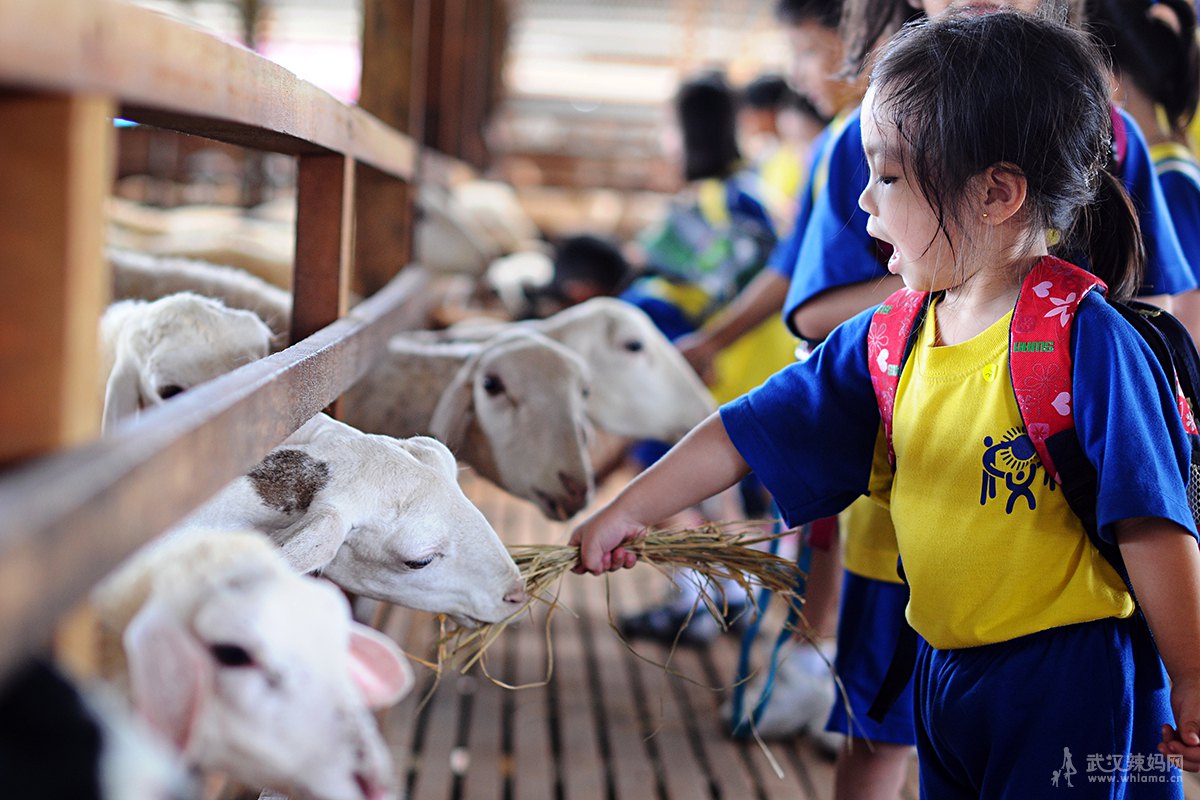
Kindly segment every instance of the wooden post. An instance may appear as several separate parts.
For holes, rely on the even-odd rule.
[[[440,70],[440,81],[438,89],[438,128],[435,133],[437,149],[446,154],[459,158],[463,157],[464,125],[469,116],[464,110],[466,82],[469,72],[467,62],[471,55],[468,48],[467,23],[467,0],[443,0],[440,61],[435,64]]]
[[[112,101],[101,97],[0,94],[0,150],[4,155],[4,176],[0,183],[0,247],[6,263],[0,271],[0,449],[0,465],[87,441],[98,433],[104,388],[98,373],[98,320],[111,294],[103,262],[104,206],[113,174]]]
[[[4,180],[0,181],[0,245],[7,261],[0,274],[0,387],[0,462],[7,463],[85,442],[98,434],[103,394],[98,357],[98,321],[111,293],[102,257],[105,202],[115,166],[111,117],[114,106],[107,97],[11,95],[0,95],[0,151],[5,154]],[[86,606],[69,615],[55,636],[58,655],[72,670],[83,675],[95,674],[96,653],[91,616]]]
[[[429,27],[429,0],[363,0],[362,69],[360,106],[391,126],[410,135],[419,143],[423,134]],[[355,292],[364,296],[372,294],[385,284],[412,258],[413,192],[411,186],[361,164],[357,172],[356,201],[357,211],[354,266],[352,284]]]
[[[494,0],[466,0],[466,17],[463,32],[465,47],[461,56],[466,61],[463,65],[461,101],[462,105],[460,147],[462,158],[481,171],[487,166],[487,148],[484,134],[490,111],[491,70],[492,64],[491,53]]]
[[[296,250],[293,283],[293,309],[290,338],[293,345],[343,316],[347,308],[352,236],[355,165],[353,160],[339,154],[329,155],[303,155],[299,157],[297,186]]]

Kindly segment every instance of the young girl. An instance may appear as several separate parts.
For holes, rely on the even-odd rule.
[[[894,650],[897,633],[903,626],[908,593],[896,572],[897,546],[887,510],[866,499],[853,504],[842,516],[844,574],[836,667],[845,687],[827,727],[857,738],[844,752],[837,765],[836,796],[841,800],[896,800],[907,773],[909,746],[913,743],[911,703],[898,702],[879,723],[865,714]],[[834,326],[887,297],[901,285],[900,278],[886,270],[887,248],[879,246],[866,231],[867,213],[857,205],[870,171],[862,153],[860,115],[855,112],[829,146],[828,189],[815,200],[803,239],[796,251],[793,277],[783,313],[795,332],[811,340],[822,340]],[[1148,254],[1141,295],[1174,295],[1171,300],[1195,296],[1195,281],[1185,261],[1142,137],[1131,118],[1122,114],[1125,148],[1117,173],[1135,199]],[[951,9],[977,6],[984,10],[1001,6],[1050,19],[1080,24],[1083,0],[1002,0],[990,3],[972,3],[967,0],[847,0],[843,32],[847,39],[849,62],[860,67],[873,47],[913,13],[935,17]]]
[[[1109,151],[1108,85],[1095,51],[1080,33],[1024,14],[950,14],[908,29],[891,43],[875,68],[861,120],[871,178],[861,197],[870,233],[894,249],[887,268],[911,290],[937,293],[902,374],[894,405],[894,472],[880,456],[880,418],[867,355],[870,310],[837,327],[809,360],[788,367],[755,391],[725,406],[574,532],[583,570],[595,573],[634,565],[636,555],[623,546],[646,526],[733,483],[753,467],[793,524],[836,512],[864,493],[889,504],[910,589],[907,619],[922,637],[914,682],[917,741],[924,798],[1053,798],[1053,773],[1082,797],[1183,797],[1177,773],[1161,757],[1168,754],[1193,771],[1200,768],[1200,561],[1185,490],[1189,448],[1169,384],[1141,338],[1095,292],[1083,296],[1072,326],[1075,428],[1098,477],[1097,528],[1102,539],[1118,544],[1153,640],[1118,572],[1100,554],[1052,481],[1033,480],[1019,503],[980,502],[987,445],[1003,437],[1026,437],[1008,371],[1008,330],[1023,279],[1044,258],[1049,233],[1071,242],[1075,229],[1098,235],[1084,243],[1089,262],[1117,297],[1137,286],[1138,229],[1126,195],[1102,170]],[[1105,236],[1113,249],[1091,247]]]

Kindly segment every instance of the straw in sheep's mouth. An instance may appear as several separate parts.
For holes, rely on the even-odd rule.
[[[760,548],[762,544],[791,532],[768,534],[763,532],[764,522],[710,523],[697,528],[652,529],[625,547],[639,555],[639,563],[645,563],[664,573],[678,567],[689,567],[705,579],[706,585],[720,585],[725,579],[737,582],[752,599],[760,588],[768,588],[798,609],[804,600],[795,593],[802,574],[795,563]],[[478,663],[489,678],[483,661],[487,650],[509,625],[539,602],[547,605],[546,624],[549,638],[549,618],[558,606],[557,591],[558,582],[578,564],[579,548],[571,545],[524,545],[509,548],[525,582],[529,598],[521,608],[501,622],[444,632],[438,642],[438,669],[445,662],[458,662],[460,671],[465,672]],[[702,589],[700,598],[718,621],[726,616],[722,601]],[[547,681],[552,668],[552,660],[547,668]]]
[[[480,619],[466,615],[451,614],[450,617],[460,630],[473,630],[481,627],[485,625],[490,624]]]
[[[548,512],[554,519],[562,521],[569,519],[572,515],[568,510],[564,502],[543,491],[535,489],[533,491],[540,501],[543,509]]]

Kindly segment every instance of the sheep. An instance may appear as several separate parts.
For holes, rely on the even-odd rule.
[[[283,218],[278,214],[250,212],[236,205],[188,205],[167,209],[156,208],[115,197],[109,197],[107,241],[110,245],[162,257],[185,257],[229,265],[243,270],[283,289],[291,289],[295,245],[294,198],[290,198],[292,207],[290,218]]]
[[[263,531],[278,544],[295,572],[321,571],[324,577],[352,592],[411,608],[450,615],[462,626],[499,621],[517,611],[527,598],[519,571],[493,528],[458,486],[456,461],[444,444],[425,436],[401,440],[386,436],[365,434],[326,415],[318,413],[245,476],[234,481],[177,527],[244,526]]]
[[[482,275],[491,261],[504,253],[466,208],[461,206],[449,190],[430,182],[422,183],[415,200],[421,213],[414,229],[414,251],[416,261],[432,271],[440,273]]]
[[[397,436],[427,433],[442,441],[483,476],[515,495],[533,501],[548,518],[564,520],[588,504],[593,488],[593,470],[586,443],[591,433],[584,406],[589,385],[587,367],[573,352],[536,333],[519,331],[484,342],[439,344],[419,341],[403,333],[391,339],[385,357],[342,397],[343,420],[363,430]]]
[[[266,323],[272,332],[271,348],[274,352],[287,345],[292,309],[292,294],[241,269],[188,258],[156,256],[140,252],[109,247],[106,252],[113,279],[113,297],[118,300],[127,299],[154,300],[181,291],[190,291],[222,301],[227,307],[252,311]]]
[[[389,706],[405,695],[414,683],[411,669],[395,644],[378,632],[350,620],[349,603],[330,583],[295,574],[269,540],[254,531],[210,530],[163,538],[140,551],[93,591],[102,648],[111,657],[102,664],[103,676],[126,691],[135,711],[194,768],[225,773],[242,784],[300,791],[320,800],[377,800],[394,797],[394,772],[386,746],[368,709]]]
[[[597,297],[566,309],[545,319],[506,324],[461,324],[436,335],[439,339],[480,341],[514,328],[531,328],[579,354],[591,369],[592,387],[587,406],[589,415],[598,427],[621,436],[675,442],[714,411],[713,398],[679,352],[640,308],[615,298]]]
[[[256,315],[247,311],[227,308],[218,301],[187,292],[181,292],[154,301],[124,300],[110,305],[100,321],[101,367],[105,382],[104,396],[103,429],[108,430],[119,419],[267,354],[270,331]]]

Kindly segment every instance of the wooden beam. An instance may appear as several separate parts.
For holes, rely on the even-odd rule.
[[[339,155],[305,155],[298,159],[296,238],[293,280],[293,311],[290,334],[290,343],[299,342],[343,316],[348,308],[348,285],[350,269],[355,183],[355,166],[353,161]]]
[[[360,106],[391,126],[409,134],[414,141],[421,141],[423,125],[428,28],[428,0],[364,0]],[[353,288],[360,296],[369,296],[389,281],[412,256],[412,188],[367,165],[360,165],[356,178],[356,219]]]
[[[272,448],[351,385],[376,361],[392,335],[425,322],[427,274],[413,268],[373,297],[357,305],[352,314],[293,347],[224,375],[122,424],[102,440],[33,462],[7,474],[0,484],[0,673],[46,644],[53,624],[126,556],[176,522],[262,458]]]
[[[446,0],[431,0],[427,6],[426,70],[423,83],[425,89],[422,118],[422,135],[419,140],[426,146],[435,148],[452,155],[439,146],[440,138],[443,95],[442,87],[446,77],[443,73],[444,54],[446,33]]]
[[[489,97],[491,86],[491,69],[490,48],[492,43],[491,26],[493,22],[492,10],[495,0],[465,0],[465,18],[463,27],[462,84],[460,99],[462,110],[461,114],[459,147],[462,158],[479,170],[483,170],[487,166],[488,154],[484,135],[489,113]]]
[[[418,9],[416,0],[363,0],[360,106],[399,131],[411,134],[411,111],[416,97],[423,92],[423,86],[417,85],[414,76],[416,66],[414,56],[418,44],[417,37],[427,35],[427,31],[418,31]]]
[[[359,165],[356,180],[356,199],[355,251],[352,275],[352,289],[360,296],[370,296],[395,276],[403,266],[412,261],[414,191],[411,184],[399,181],[366,165]]]
[[[460,159],[464,154],[463,143],[464,124],[468,116],[464,111],[466,77],[468,73],[467,62],[471,55],[468,48],[467,23],[467,0],[443,0],[441,47],[440,60],[436,65],[440,70],[438,120],[435,148]]]
[[[287,70],[254,53],[158,13],[115,0],[0,0],[0,85],[56,93],[115,96],[125,116],[146,123],[257,149],[296,154],[336,151],[400,177],[412,176],[416,153],[412,141],[361,109],[347,105]]]
[[[0,93],[0,151],[4,156],[3,177],[0,181],[0,247],[6,263],[0,274],[0,386],[0,463],[9,463],[91,439],[99,430],[103,392],[97,367],[99,317],[110,296],[102,258],[104,205],[113,170],[111,102],[104,98]]]

